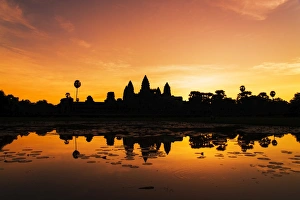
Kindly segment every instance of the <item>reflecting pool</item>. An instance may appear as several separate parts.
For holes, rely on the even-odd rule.
[[[229,199],[299,199],[300,169],[300,130],[286,127],[233,127],[229,125],[222,125],[170,122],[105,122],[98,124],[72,124],[62,125],[44,124],[26,126],[21,125],[0,129],[0,199],[89,199],[218,199],[222,198]]]

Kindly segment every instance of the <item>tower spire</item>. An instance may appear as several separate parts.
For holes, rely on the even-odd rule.
[[[148,79],[146,75],[145,75],[142,82],[141,88],[141,92],[146,92],[150,91],[150,84]]]
[[[169,85],[168,82],[167,82],[164,87],[164,91],[163,95],[166,96],[170,97],[171,95],[171,90]]]

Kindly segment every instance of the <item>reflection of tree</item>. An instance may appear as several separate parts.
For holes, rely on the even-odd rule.
[[[63,139],[65,144],[69,144],[69,140],[72,140],[73,136],[69,134],[61,134],[59,137],[62,141]]]
[[[38,134],[40,136],[44,136],[49,132],[53,130],[53,128],[47,127],[43,128],[45,127],[40,127],[35,131],[37,135]]]
[[[275,134],[274,137],[272,141],[272,145],[274,146],[278,146],[276,145],[278,144],[276,139],[275,138]]]
[[[213,143],[212,142],[212,135],[210,134],[202,134],[198,136],[190,136],[189,143],[192,149],[193,148],[206,148],[206,147],[210,148],[214,147]]]
[[[260,146],[264,148],[267,148],[271,142],[271,141],[272,140],[267,137],[263,138],[259,141]]]
[[[75,145],[75,149],[72,155],[73,155],[73,158],[77,159],[80,155],[80,153],[77,149],[77,142],[76,138],[79,136],[75,136]]]
[[[251,140],[243,135],[239,135],[238,140],[238,144],[241,148],[242,151],[245,152],[249,149],[253,149],[254,142],[255,141]]]
[[[213,144],[218,146],[217,147],[216,149],[219,151],[224,151],[226,149],[227,143],[227,136],[225,135],[213,134]]]
[[[258,133],[249,133],[245,134],[241,133],[240,135],[239,133],[238,142],[239,146],[241,146],[243,152],[247,151],[247,149],[252,149],[255,141],[257,141],[260,145],[261,147],[266,148],[271,144],[271,139],[269,139],[270,134]],[[274,140],[272,141],[272,145],[276,146],[277,145],[277,141],[275,139],[275,134],[274,136]],[[279,138],[282,135],[278,135]]]
[[[13,141],[17,139],[17,136],[15,135],[4,135],[0,136],[0,150],[5,146],[8,144],[12,143]]]

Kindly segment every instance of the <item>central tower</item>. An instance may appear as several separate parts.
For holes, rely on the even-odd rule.
[[[150,92],[150,84],[148,79],[146,75],[145,75],[142,82],[140,93],[146,93]]]

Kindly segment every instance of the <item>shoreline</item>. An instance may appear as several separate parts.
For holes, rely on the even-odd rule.
[[[17,117],[0,117],[0,125],[6,126],[12,123],[12,125],[15,123],[34,123],[49,122],[56,123],[74,123],[78,122],[85,123],[91,123],[115,121],[125,122],[128,121],[132,122],[137,121],[145,121],[160,122],[167,121],[178,122],[197,123],[218,124],[247,125],[275,126],[300,127],[300,117],[208,117],[186,116],[170,116],[148,115],[100,115],[98,116],[33,116],[25,117],[27,116]]]

